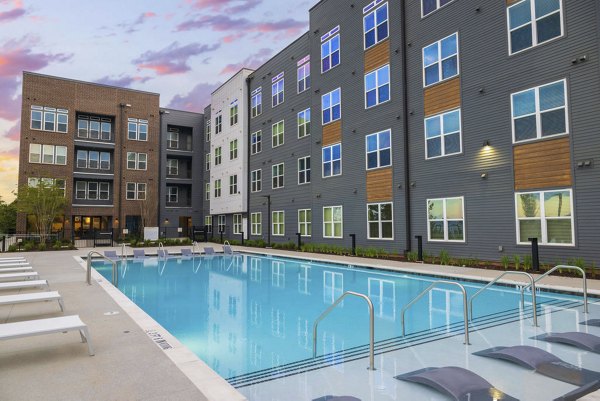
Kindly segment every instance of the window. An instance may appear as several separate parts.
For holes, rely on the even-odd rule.
[[[510,54],[513,54],[548,41],[563,35],[562,6],[562,0],[522,0],[507,8],[508,15]]]
[[[110,170],[110,153],[106,152],[101,152],[100,155],[100,169],[105,170]]]
[[[272,91],[272,107],[275,107],[284,102],[284,82],[283,73],[280,73],[277,77],[273,78]]]
[[[212,233],[212,227],[213,225],[212,216],[208,215],[210,216],[205,216],[205,218],[204,222],[207,232],[208,233]]]
[[[55,150],[55,146],[53,145],[42,145],[42,163],[47,164],[54,164],[55,162],[55,153],[54,155]]]
[[[460,153],[462,151],[461,142],[461,126],[460,109],[425,118],[426,159]]]
[[[68,110],[37,106],[31,106],[31,115],[30,128],[34,130],[41,130],[53,132],[66,133],[68,130]]]
[[[215,134],[218,134],[222,132],[222,115],[218,115],[215,120]]]
[[[262,112],[262,92],[261,94],[262,87],[258,88],[252,92],[251,97],[251,117],[253,118],[258,116],[263,113]]]
[[[217,166],[221,164],[222,160],[222,148],[220,147],[216,147],[215,150],[215,161],[214,165]]]
[[[232,141],[230,141],[229,146],[230,160],[232,160],[237,159],[238,155],[238,140],[236,139]]]
[[[126,200],[146,200],[146,183],[131,183],[129,181],[126,185]]]
[[[205,186],[205,200],[210,200],[210,183],[206,183]]]
[[[306,184],[311,182],[311,175],[310,156],[306,156],[298,159],[298,185]]]
[[[217,179],[216,181],[215,179],[214,197],[217,198],[221,197],[221,179]]]
[[[454,0],[422,0],[422,15],[423,17],[431,13],[439,8],[444,6],[449,3],[453,1]]]
[[[77,138],[108,141],[111,139],[112,127],[112,121],[107,118],[93,117],[81,115],[78,118]]]
[[[105,141],[109,141],[111,139],[112,127],[112,123],[110,120],[106,119],[102,119],[101,126],[101,139]]]
[[[172,186],[168,186],[167,189],[167,197],[166,202],[169,203],[178,203],[178,187]]]
[[[338,143],[327,147],[323,147],[322,152],[322,172],[324,178],[340,175],[342,174],[342,168],[341,161],[342,157],[341,152],[341,144]]]
[[[365,75],[365,108],[369,108],[388,101],[390,100],[390,86],[389,65],[387,65]]]
[[[449,198],[433,199],[427,200],[428,226],[428,241],[465,242],[464,205],[464,197],[457,197],[455,198]]]
[[[146,170],[147,166],[147,154],[145,153],[127,152],[127,169],[134,170]]]
[[[301,93],[310,88],[310,56],[305,57],[305,58],[298,62],[297,77],[297,93]]]
[[[99,152],[95,151],[89,151],[88,154],[88,167],[91,169],[98,169],[99,167]]]
[[[30,144],[29,155],[29,162],[38,164],[40,163],[45,164],[66,165],[67,157],[67,147],[65,146],[46,145],[34,144]]]
[[[373,2],[368,6],[363,9],[363,13],[368,12],[368,14],[364,16],[363,20],[364,36],[364,47],[367,49],[388,38],[389,33],[388,24],[388,6],[387,2],[370,12],[369,12],[377,2]]]
[[[29,157],[29,163],[41,163],[41,146],[43,145],[37,144],[30,144]]]
[[[386,203],[367,204],[368,239],[393,239],[393,206],[391,202]]]
[[[81,150],[77,150],[76,157],[76,168],[93,169],[97,169],[110,170],[110,153],[106,152],[90,151]]]
[[[540,244],[547,245],[574,245],[573,202],[571,189],[563,189],[559,190],[540,191],[515,194],[516,202],[517,234],[517,244],[529,244],[529,238],[537,238]]]
[[[338,88],[322,96],[322,125],[325,125],[341,118],[341,90],[342,89]]]
[[[179,133],[177,129],[169,129],[167,141],[167,147],[171,149],[178,149],[179,147]]]
[[[251,213],[251,235],[262,235],[262,214],[261,212],[257,212],[255,213]]]
[[[513,128],[513,142],[519,142],[568,133],[567,109],[566,96],[566,81],[562,80],[520,92],[511,95]]]
[[[226,229],[226,216],[224,215],[219,215],[218,218],[218,232],[220,233],[224,233]]]
[[[306,237],[310,237],[312,233],[311,223],[312,217],[311,209],[298,209],[298,231],[302,236]]]
[[[233,234],[241,234],[242,232],[242,214],[234,214],[233,217]]]
[[[390,166],[392,164],[391,159],[391,130],[386,130],[378,133],[371,134],[366,136],[366,166],[367,170]]]
[[[272,147],[274,148],[278,146],[280,146],[284,144],[284,120],[282,120],[272,125]]]
[[[254,154],[260,153],[262,149],[262,131],[258,131],[256,132],[251,134],[251,153]]]
[[[206,142],[210,142],[211,138],[211,121],[209,118],[206,122],[206,126],[205,139]]]
[[[330,207],[323,207],[323,238],[343,238],[343,206],[332,206]]]
[[[206,171],[210,171],[211,161],[211,154],[209,153],[207,153],[205,157],[205,167]]]
[[[251,172],[251,192],[260,192],[262,189],[262,171],[263,170],[259,169]]]
[[[28,180],[28,187],[37,187],[41,185],[48,187],[55,187],[59,190],[63,192],[63,196],[66,195],[66,181],[63,179],[45,178],[41,178],[30,177]]]
[[[75,199],[79,200],[83,200],[86,199],[87,195],[87,183],[84,181],[77,181],[75,187]]]
[[[275,236],[284,236],[285,234],[285,212],[283,211],[273,211],[272,214],[272,235]]]
[[[229,115],[230,119],[230,126],[236,125],[238,122],[238,104],[235,104],[231,106],[230,107]]]
[[[310,108],[302,111],[298,113],[297,119],[298,129],[298,138],[302,138],[310,135],[311,112]]]
[[[178,159],[167,159],[167,175],[172,176],[177,176],[178,174],[179,167],[179,163]]]
[[[237,183],[238,179],[237,181],[238,176],[236,175],[231,175],[229,178],[229,193],[230,195],[234,195],[238,194]]]
[[[90,117],[89,128],[89,138],[91,139],[98,140],[100,136],[100,123],[98,118],[96,118],[92,117],[91,119]]]
[[[324,73],[335,67],[340,64],[340,35],[335,33],[333,37],[331,32],[339,32],[339,26],[338,26],[321,38],[321,72]]]
[[[280,163],[282,164],[273,165],[272,168],[272,189],[275,189],[284,187],[284,163]]]
[[[148,121],[139,119],[129,118],[128,121],[128,139],[131,140],[143,141],[147,141],[148,135]]]
[[[146,183],[137,183],[137,193],[136,195],[138,200],[146,200]]]
[[[78,150],[77,153],[77,157],[76,164],[77,168],[87,168],[87,164],[88,152],[83,150]]]
[[[459,71],[458,60],[458,34],[456,33],[441,40],[423,48],[423,64],[424,86],[426,87],[458,75]]]

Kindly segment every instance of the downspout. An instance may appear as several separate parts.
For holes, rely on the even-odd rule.
[[[124,109],[127,105],[124,103],[119,103],[120,111],[119,138],[118,144],[119,162],[119,174],[118,178],[119,192],[118,215],[117,213],[118,222],[117,226],[118,232],[117,238],[121,238],[123,232],[121,227],[123,223],[122,208],[122,203],[124,202],[123,191],[122,192],[123,186],[123,137],[125,132],[124,127]]]
[[[407,62],[406,13],[406,0],[401,1],[401,13],[400,20],[402,40],[401,42],[402,48],[401,54],[402,60],[402,81],[403,103],[402,117],[404,134],[404,186],[405,208],[405,214],[406,252],[410,252],[412,248],[411,217],[410,180],[409,167],[410,169],[409,158],[409,149],[408,94]]]
[[[251,102],[251,84],[253,77],[250,76],[246,78],[247,90],[247,131],[246,135],[247,147],[247,157],[246,176],[247,184],[246,188],[247,206],[247,215],[245,231],[245,235],[249,240],[250,236],[251,217],[250,208],[250,203],[251,183],[250,172],[251,142],[250,132],[251,130],[251,111],[252,107]]]
[[[163,149],[163,117],[166,111],[159,109],[159,125],[160,123],[159,132],[159,160],[158,164],[159,172],[158,176],[159,180],[157,184],[158,188],[158,225],[160,228],[161,221],[164,221],[163,210],[167,211],[161,206],[163,201],[167,202],[163,199],[163,182],[166,182],[166,174],[164,179],[162,178],[163,170],[166,164],[163,162],[163,158],[166,154],[166,145]],[[165,228],[165,234],[166,232],[166,226]]]

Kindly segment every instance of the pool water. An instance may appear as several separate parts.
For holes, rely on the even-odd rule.
[[[237,254],[232,256],[218,255],[190,259],[172,258],[165,260],[150,257],[141,261],[123,260],[119,267],[119,289],[135,303],[224,378],[230,379],[312,358],[312,328],[316,318],[347,290],[367,294],[373,302],[375,318],[375,340],[381,343],[402,336],[400,316],[403,307],[438,278],[425,276],[276,257]],[[332,354],[368,344],[369,320],[368,307],[363,299],[348,297],[318,325],[317,355]],[[449,327],[462,329],[463,313],[462,292],[456,287],[443,284],[418,301],[406,314],[406,334],[433,329],[444,330]],[[491,316],[510,315],[519,316],[520,292],[515,287],[495,286],[480,295],[474,305],[474,316],[487,319]],[[538,292],[538,304],[578,299],[562,294]],[[112,265],[99,261],[92,264],[106,279],[111,280]],[[477,283],[462,282],[470,296],[483,286]]]

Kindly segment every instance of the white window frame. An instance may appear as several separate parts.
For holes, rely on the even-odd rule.
[[[168,186],[167,189],[167,203],[178,203],[179,193],[178,187],[176,186]]]
[[[260,212],[253,212],[255,213],[251,213],[251,235],[255,236],[259,236],[262,235],[262,213]]]
[[[231,141],[230,140],[229,146],[230,160],[234,160],[238,158],[238,141],[239,140],[235,139]]]
[[[299,94],[304,92],[310,88],[310,60],[297,68],[297,93]],[[300,91],[300,84],[303,83],[304,89]]]
[[[110,170],[111,166],[111,154],[108,152],[100,152],[100,165],[99,163],[100,170]],[[106,161],[105,158],[108,157],[108,165],[107,167],[103,167],[103,163],[107,162]]]
[[[215,135],[216,135],[222,132],[222,115],[220,114],[215,117]]]
[[[87,198],[87,183],[84,181],[77,181],[75,184],[75,199],[78,200],[86,200]],[[83,192],[83,196],[80,196],[80,192]]]
[[[262,150],[262,129],[251,134],[251,153],[252,155],[260,153]]]
[[[297,162],[298,174],[298,182],[297,180],[298,185],[303,185],[312,183],[311,182],[311,170],[310,163],[311,155],[299,158],[298,158]],[[301,168],[300,164],[303,159],[304,163],[304,169],[301,169]],[[304,173],[304,182],[301,182],[301,173]],[[308,169],[307,166],[307,159],[308,161]]]
[[[431,116],[424,118],[425,157],[427,160],[461,154],[463,153],[462,126],[462,116],[461,108],[450,110]],[[459,151],[451,153],[446,153],[445,146],[445,139],[446,135],[453,135],[457,133],[455,132],[444,133],[444,116],[448,114],[454,113],[455,111],[459,113],[458,117],[459,125],[458,136],[459,134],[460,142]],[[439,137],[441,142],[441,154],[437,156],[429,156],[427,143],[429,139],[437,138],[438,136],[430,138],[428,138],[427,133],[427,122],[434,119],[440,119],[440,135]]]
[[[466,226],[465,205],[464,196],[456,196],[458,197],[436,198],[426,199],[427,228],[428,238],[428,242],[437,242],[460,243],[466,243],[467,232],[466,231]],[[447,217],[447,201],[455,199],[461,199],[462,204],[463,240],[452,240],[448,239],[449,235],[448,228],[448,221],[459,221],[461,220],[453,219],[449,220]],[[442,220],[429,220],[429,203],[433,201],[443,201],[443,216]],[[431,239],[431,228],[430,221],[442,221],[444,226],[444,239]]]
[[[210,186],[210,182],[205,184],[205,200],[210,200],[211,189]]]
[[[213,229],[213,216],[211,215],[207,215],[206,217],[205,215],[204,224],[206,228],[207,226],[207,233],[211,233],[212,235]]]
[[[450,4],[455,0],[452,0],[447,3],[443,5],[440,5],[440,0],[436,0],[436,9],[424,15],[423,0],[420,0],[421,6],[421,17],[423,18],[427,16],[432,14],[441,8],[445,7],[449,4]]]
[[[234,234],[238,235],[242,233],[242,214],[233,214],[233,234]]]
[[[232,195],[238,195],[238,178],[237,174],[235,175],[230,175],[229,178],[229,194]]]
[[[251,172],[251,192],[254,193],[261,192],[262,190],[262,169],[257,169],[252,171]]]
[[[217,228],[219,233],[225,233],[226,229],[226,216],[224,215],[218,215]]]
[[[210,142],[211,140],[211,120],[210,118],[206,120],[205,142]]]
[[[147,188],[147,184],[145,183],[136,183],[136,199],[139,200],[146,200]],[[143,193],[143,197],[142,195]]]
[[[339,33],[337,33],[326,40],[321,42],[320,51],[320,64],[321,74],[325,73],[340,65],[341,63],[341,37]],[[331,61],[333,52],[330,50],[332,49],[331,42],[337,37],[339,45],[337,50],[339,53],[338,60],[340,61],[334,66],[332,66]],[[326,58],[330,58],[329,67],[327,70],[323,70],[323,61]],[[323,46],[327,46],[327,53],[324,57],[323,52]]]
[[[149,132],[148,121],[140,119],[128,118],[128,132],[127,136],[128,140],[142,141],[144,142],[148,141]],[[141,135],[141,129],[144,125],[146,130],[145,135],[145,139],[140,139]],[[134,131],[130,130],[130,129],[130,125],[135,125],[135,136],[132,138],[129,134]]]
[[[311,124],[311,109],[307,107],[307,109],[300,111],[297,116],[298,139],[304,138],[310,136]],[[302,127],[304,129],[304,133],[305,134],[301,135],[301,131]],[[303,119],[303,122],[300,120]]]
[[[214,189],[214,198],[220,198],[222,194],[222,190],[221,179],[217,179],[215,180]]]
[[[458,32],[455,32],[439,40],[429,44],[423,47],[421,52],[422,58],[422,71],[423,87],[425,88],[433,86],[460,76],[460,38]],[[451,58],[455,55],[453,54],[445,58],[442,58],[442,41],[451,37],[456,35],[456,51],[457,65],[456,74],[446,78],[443,78],[442,73],[443,69],[442,66],[442,62],[447,59]],[[439,64],[438,73],[438,81],[428,84],[426,82],[426,68],[434,64],[425,65],[425,49],[436,44],[437,44],[438,59],[435,63]]]
[[[206,171],[210,171],[211,163],[211,153],[206,153],[205,160],[205,169]]]
[[[30,143],[29,150],[29,163],[40,164],[42,159],[42,146],[43,145],[39,144]],[[37,156],[37,161],[35,160],[36,158],[35,156]]]
[[[364,103],[365,109],[369,109],[388,102],[391,101],[391,86],[390,67],[389,63],[374,70],[369,72],[364,75]],[[387,85],[388,87],[388,99],[380,102],[379,97],[380,89]],[[373,90],[375,90],[376,98],[375,104],[369,106],[367,103],[367,94]],[[387,69],[387,83],[380,84],[379,79],[379,70]],[[369,76],[375,75],[375,88],[367,92],[367,81]]]
[[[285,99],[285,79],[284,77],[272,83],[272,108],[274,108],[284,103]],[[279,101],[279,96],[281,94],[282,99],[283,100]]]
[[[389,6],[387,0],[363,16],[363,46],[364,50],[370,49],[385,40],[389,38],[390,34],[389,11]],[[372,30],[375,31],[375,42],[371,46],[367,47],[366,40],[366,36],[367,32],[372,31],[365,31],[365,22],[368,16],[372,15],[370,14],[375,14],[374,21],[375,19],[375,24]],[[387,22],[387,36],[383,38],[378,38],[378,32],[377,28],[385,22]],[[376,16],[377,16],[376,11],[385,6],[386,8],[386,17],[384,21],[378,23]]]
[[[167,174],[170,176],[178,176],[179,174],[179,160],[177,159],[173,159],[169,158],[168,160],[167,158]]]
[[[279,164],[274,164],[271,169],[272,171],[272,189],[277,189],[284,188],[285,184],[284,178],[285,174],[285,163],[277,163]],[[277,186],[274,186],[275,179],[277,179]],[[281,176],[281,185],[279,185],[279,179]],[[277,171],[277,176],[275,173],[275,168]]]
[[[219,146],[215,148],[215,160],[214,165],[215,167],[221,164],[222,162],[222,148],[223,147]]]
[[[540,18],[537,18],[535,11],[536,0],[531,0],[530,7],[531,5],[530,14],[531,18],[529,22],[516,27],[512,29],[510,27],[510,10],[524,1],[525,0],[521,0],[507,7],[507,33],[509,56],[515,55],[528,50],[564,37],[565,36],[564,17],[564,9],[563,0],[559,0],[559,7],[558,11],[555,11]],[[561,34],[553,38],[540,43],[538,43],[537,26],[537,21],[540,19],[546,18],[555,13],[560,13],[560,22]],[[513,53],[512,50],[512,39],[511,35],[512,31],[522,28],[527,24],[531,24],[532,45],[523,49],[517,51]]]
[[[370,134],[365,136],[365,166],[367,171],[372,170],[383,168],[390,168],[393,164],[392,141],[392,136],[391,129],[386,129],[381,131]],[[379,135],[388,132],[390,137],[390,146],[384,148],[380,147],[380,142]],[[390,161],[389,165],[381,166],[381,152],[388,149],[390,150]],[[368,150],[368,138],[374,136],[377,138],[377,150],[370,152]],[[368,160],[368,155],[371,153],[377,153],[377,167],[369,167]]]
[[[238,124],[238,115],[239,107],[237,103],[235,104],[230,106],[230,126],[233,126]]]
[[[179,132],[177,131],[168,131],[167,146],[170,149],[178,149],[179,147]]]
[[[374,203],[368,203],[366,208],[367,214],[367,238],[371,240],[393,241],[395,236],[394,223],[394,213],[393,202],[376,202]],[[381,220],[381,207],[384,205],[391,205],[391,220]],[[377,205],[379,220],[369,220],[369,207]],[[382,228],[384,223],[388,223],[391,224],[392,230],[392,236],[388,238],[383,238],[383,230]],[[371,236],[370,223],[378,223],[379,227],[379,237]]]
[[[251,96],[251,118],[254,118],[262,114],[262,91],[259,91],[259,92]]]
[[[334,206],[323,206],[323,238],[344,238],[343,223],[343,205],[336,205]],[[341,212],[341,221],[337,222],[333,218],[335,214],[333,209],[336,209],[339,208]],[[325,209],[331,209],[331,213],[332,219],[331,221],[325,221]],[[335,236],[335,225],[339,223],[341,226],[341,230],[340,228],[341,236]],[[331,231],[332,235],[326,235],[326,228],[328,224],[331,224]]]
[[[323,126],[330,124],[336,121],[341,120],[342,115],[341,102],[342,104],[341,86],[321,96],[321,118]],[[333,117],[333,108],[338,105],[340,109],[339,117],[335,119]],[[339,103],[333,104],[332,99],[333,101],[333,93],[339,90]],[[327,110],[331,115],[330,119],[326,124],[322,114]],[[329,97],[330,107],[326,108],[323,107],[324,103],[324,98]]]
[[[330,178],[334,177],[341,176],[343,172],[342,167],[343,169],[342,158],[343,160],[342,147],[341,141],[340,143],[337,143],[322,147],[322,156],[321,160],[322,172],[322,178]],[[324,155],[325,149],[329,148],[331,149],[331,159],[328,163],[324,161]],[[337,146],[341,147],[340,148],[340,155],[339,159],[333,159],[333,148]],[[340,164],[340,169],[339,174],[335,174],[333,167],[335,161],[339,160]],[[326,163],[331,164],[331,175],[325,175],[325,167]]]
[[[285,141],[285,120],[280,120],[272,125],[272,148],[275,148],[284,145]],[[278,131],[281,126],[281,132]]]
[[[311,209],[298,209],[298,233],[301,233],[301,237],[311,237],[312,233],[312,213]],[[300,219],[302,214],[304,214],[304,220]],[[302,234],[303,230],[303,227],[306,234]]]
[[[285,236],[285,211],[281,210],[277,211],[272,211],[272,235],[275,236]],[[275,215],[279,216],[276,221]],[[279,220],[279,217],[281,217],[281,220]]]
[[[64,133],[68,133],[69,119],[68,110],[64,109],[58,109],[49,107],[35,106],[31,106],[30,113],[30,129],[32,130],[49,132]],[[33,121],[40,121],[40,128],[35,128],[33,125]],[[46,124],[47,122],[52,124],[53,129],[46,129]],[[40,114],[40,120],[32,118],[34,114]],[[65,117],[67,121],[59,122],[59,117]],[[65,130],[59,129],[59,125],[65,126]]]

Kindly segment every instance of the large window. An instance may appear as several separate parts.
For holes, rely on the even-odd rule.
[[[66,183],[65,179],[44,178],[40,178],[30,177],[28,180],[28,187],[39,187],[41,183],[45,187],[55,187],[63,192],[63,196],[66,195]]]
[[[230,141],[229,146],[230,160],[233,160],[238,158],[238,140],[236,139],[232,141]]]
[[[426,159],[460,153],[462,151],[461,142],[461,126],[460,109],[425,118]]]
[[[284,236],[285,234],[285,212],[283,211],[273,211],[272,214],[272,235],[275,236]]]
[[[285,79],[283,77],[283,72],[273,79],[272,88],[272,107],[275,107],[284,102],[284,83]],[[278,77],[282,77],[280,79],[276,80]]]
[[[179,133],[178,129],[174,128],[170,128],[168,132],[167,143],[167,147],[170,149],[178,149],[179,147]]]
[[[238,108],[239,110],[238,104],[235,104],[231,106],[230,107],[229,115],[230,119],[230,126],[236,125],[238,122]]]
[[[167,159],[167,175],[172,176],[177,176],[179,173],[179,160],[177,159]]]
[[[325,35],[322,36],[321,41],[322,41],[321,48],[321,72],[324,73],[335,67],[340,64],[340,35],[334,33],[339,32],[339,26],[338,26]]]
[[[387,130],[372,134],[366,136],[366,166],[367,170],[390,166],[392,164],[391,157],[391,130]]]
[[[562,0],[523,0],[512,5],[507,9],[508,15],[510,54],[513,54],[548,41],[563,35],[562,6]]]
[[[204,224],[206,228],[207,233],[212,233],[213,231],[213,216],[209,215],[207,216],[205,216]]]
[[[109,200],[110,186],[108,182],[99,182],[77,181],[75,184],[75,200]]]
[[[262,235],[262,213],[260,212],[254,212],[256,213],[251,213],[251,235]]]
[[[323,207],[323,238],[343,238],[343,206],[331,206],[329,207]]]
[[[206,171],[210,171],[211,161],[211,154],[209,153],[207,153],[205,157],[205,169]]]
[[[306,184],[311,182],[311,175],[310,156],[306,156],[298,159],[298,185]]]
[[[258,131],[256,132],[251,134],[251,154],[256,154],[261,152],[262,148],[262,131]]]
[[[368,204],[367,207],[368,231],[368,239],[393,239],[393,206],[391,202],[383,203]]]
[[[251,116],[252,118],[256,117],[261,114],[262,114],[262,92],[261,94],[262,87],[258,88],[252,92],[251,97]]]
[[[237,195],[238,193],[238,176],[236,175],[231,175],[229,178],[229,194],[232,195]]]
[[[367,49],[384,40],[388,37],[389,33],[388,24],[388,6],[387,2],[382,4],[376,10],[371,11],[377,2],[374,2],[363,9],[363,13],[367,13],[363,19],[364,47]]]
[[[41,164],[45,164],[66,165],[67,161],[67,147],[65,146],[46,145],[36,144],[30,144],[29,155],[29,163]]]
[[[233,217],[233,234],[241,234],[242,232],[242,214],[234,214]]]
[[[513,136],[513,142],[519,142],[568,133],[567,109],[566,94],[566,80],[559,81],[522,91],[511,95],[512,104]]]
[[[522,244],[529,244],[529,238],[537,238],[540,244],[549,245],[574,245],[573,202],[571,189],[556,190],[516,193],[517,243]]]
[[[207,118],[206,125],[205,140],[206,142],[210,142],[211,138],[211,120]]]
[[[166,202],[169,203],[178,203],[178,196],[179,194],[178,187],[174,186],[167,186]]]
[[[298,209],[298,231],[302,236],[306,237],[310,237],[312,233],[312,216],[311,209]]]
[[[215,134],[218,134],[222,132],[222,116],[220,113],[215,119]]]
[[[77,150],[76,157],[76,168],[95,169],[110,170],[110,153],[106,152],[91,151],[81,150]]]
[[[421,0],[422,10],[422,15],[423,17],[431,13],[439,8],[444,6],[449,3],[453,1],[454,0]]]
[[[146,120],[132,118],[128,118],[128,139],[131,140],[143,141],[147,141],[148,137],[148,121]]]
[[[424,86],[428,86],[453,77],[459,75],[458,46],[458,34],[456,33],[441,40],[423,48],[423,66]]]
[[[259,169],[251,171],[251,192],[260,192],[262,189],[262,169]]]
[[[284,187],[284,163],[280,163],[272,166],[272,189],[275,189]]]
[[[310,135],[311,127],[310,128],[311,118],[311,112],[310,107],[298,113],[297,117],[298,131],[298,138],[302,138]]]
[[[342,89],[338,88],[322,96],[322,125],[325,125],[341,118],[341,90]]]
[[[431,199],[427,200],[428,232],[428,237],[429,241],[465,242],[464,200],[463,196],[455,198],[449,198]]]
[[[226,229],[226,216],[224,215],[219,215],[218,218],[218,232],[220,233],[224,233]]]
[[[211,193],[210,187],[210,183],[206,183],[205,186],[205,200],[210,200],[210,191]]]
[[[65,133],[68,131],[68,110],[37,106],[31,106],[31,118],[30,125],[31,129],[36,130]]]
[[[297,92],[300,93],[310,88],[310,56],[305,57],[305,58],[298,62],[297,77]]]
[[[390,75],[389,64],[382,67],[365,75],[365,107],[369,108],[388,101],[390,100]]]
[[[324,178],[340,175],[342,174],[342,156],[341,145],[340,143],[324,147],[323,146],[322,153],[322,173]]]
[[[147,154],[145,153],[127,152],[127,169],[132,170],[147,170]]]
[[[215,160],[214,165],[217,166],[221,164],[222,162],[222,146],[221,148],[220,146],[215,148]]]
[[[284,144],[284,128],[285,124],[283,120],[272,125],[272,147],[274,148],[278,146],[280,146]]]
[[[126,185],[126,200],[146,200],[146,183],[137,183],[128,182]]]
[[[86,139],[107,141],[111,140],[112,130],[112,119],[81,115],[76,119],[78,120],[77,137],[82,139]]]
[[[220,198],[221,196],[221,188],[222,190],[221,183],[221,179],[217,179],[216,181],[215,179],[214,190],[214,197],[216,198]]]

